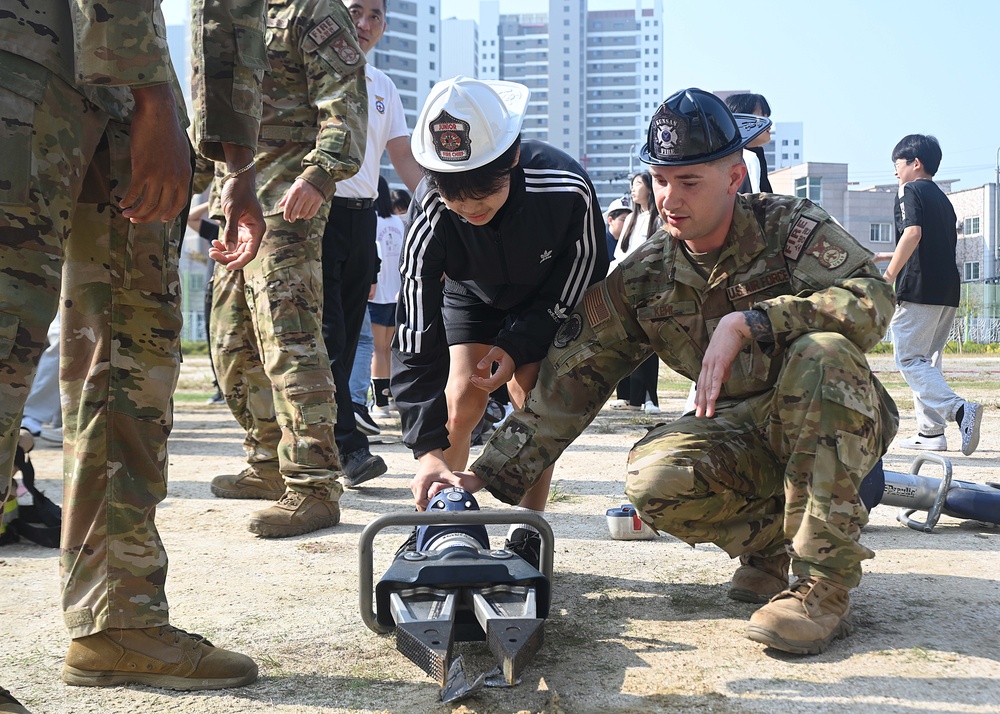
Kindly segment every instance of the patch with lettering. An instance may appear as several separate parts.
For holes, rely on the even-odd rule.
[[[727,295],[730,301],[751,295],[766,289],[774,285],[789,282],[790,278],[789,271],[784,267],[772,272],[754,278],[742,283],[727,288]]]
[[[582,319],[578,313],[573,313],[569,317],[558,329],[553,340],[553,345],[558,348],[564,348],[573,343],[580,335],[582,331]]]
[[[601,289],[595,288],[586,293],[584,299],[584,309],[591,327],[596,328],[611,318],[611,314],[606,302],[604,295]]]
[[[337,22],[331,16],[327,16],[308,33],[308,37],[318,46],[324,43],[341,29]]]
[[[346,36],[335,39],[331,44],[331,47],[344,63],[350,66],[357,64],[361,56],[361,52],[349,42]]]
[[[436,118],[431,121],[429,126],[435,151],[439,159],[446,162],[458,162],[470,160],[471,156],[470,124],[452,116],[443,110]]]
[[[697,313],[698,309],[694,301],[680,301],[642,307],[637,310],[637,318],[642,322],[660,321],[680,315],[689,315]]]
[[[818,242],[807,251],[806,254],[815,256],[821,265],[828,269],[835,269],[844,263],[848,255],[846,250],[838,246],[827,241],[826,238],[821,236]]]
[[[785,256],[793,260],[797,259],[807,241],[818,224],[818,222],[803,216],[798,219],[790,233],[783,252]]]

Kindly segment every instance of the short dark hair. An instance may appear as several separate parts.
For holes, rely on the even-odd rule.
[[[931,177],[937,173],[942,157],[942,151],[938,141],[934,136],[928,135],[912,134],[906,136],[897,143],[892,153],[892,162],[903,159],[909,163],[918,158],[927,172]]]
[[[515,157],[520,146],[521,137],[519,133],[513,143],[499,156],[483,166],[466,171],[456,172],[439,172],[423,168],[424,173],[432,187],[436,189],[446,200],[458,200],[465,199],[480,200],[499,191],[509,179],[514,166]]]
[[[380,175],[378,181],[378,194],[374,204],[377,215],[383,218],[387,218],[393,214],[393,206],[390,188],[386,179]]]
[[[767,101],[763,95],[752,93],[737,93],[729,96],[725,99],[725,103],[733,113],[756,114],[756,109],[759,106],[764,116],[769,117],[771,113],[771,109]]]
[[[394,211],[406,212],[408,209],[412,198],[410,193],[404,189],[394,189],[391,191],[392,203]]]

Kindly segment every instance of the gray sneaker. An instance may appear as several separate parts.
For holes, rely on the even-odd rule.
[[[981,404],[967,401],[963,405],[963,415],[961,421],[958,422],[962,439],[962,445],[961,449],[963,454],[968,456],[975,452],[978,446],[980,437],[980,430],[983,413],[983,408]]]

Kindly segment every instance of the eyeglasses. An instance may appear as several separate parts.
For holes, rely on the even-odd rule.
[[[908,165],[912,164],[915,159],[907,159],[901,158],[894,160],[893,165],[894,169],[899,169],[901,165]]]

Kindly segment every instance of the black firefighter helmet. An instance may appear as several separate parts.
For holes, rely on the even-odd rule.
[[[646,144],[640,149],[639,157],[645,164],[665,166],[682,166],[710,162],[740,150],[771,125],[771,119],[748,114],[733,114],[722,100],[713,94],[696,88],[679,91],[667,98],[657,109],[650,121]]]

